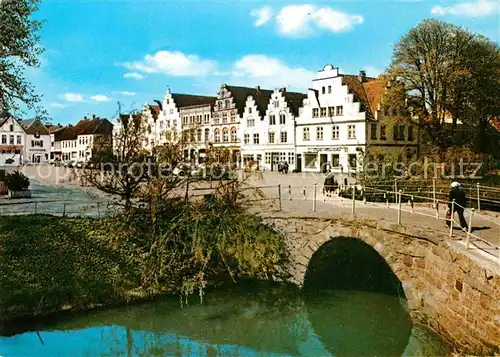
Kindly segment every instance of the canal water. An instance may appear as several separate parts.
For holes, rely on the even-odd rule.
[[[311,291],[300,294],[296,289],[285,286],[259,283],[218,289],[207,293],[201,302],[198,296],[191,297],[187,305],[178,298],[172,297],[153,302],[78,314],[68,314],[26,327],[17,327],[4,336],[0,336],[0,356],[6,356],[186,356],[442,356],[450,353],[450,348],[437,336],[417,326],[412,325],[403,303],[397,296],[361,291]]]

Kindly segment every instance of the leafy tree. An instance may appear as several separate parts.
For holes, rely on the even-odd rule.
[[[391,106],[408,108],[413,116],[418,117],[418,122],[430,139],[430,141],[442,151],[452,144],[462,144],[455,140],[458,123],[477,131],[479,135],[484,134],[487,121],[493,116],[498,114],[498,102],[495,97],[500,89],[499,83],[500,67],[500,54],[498,46],[484,37],[474,34],[457,26],[435,20],[425,20],[412,29],[395,45],[392,62],[389,68],[390,73],[396,80],[391,90]]]
[[[26,67],[38,67],[40,63],[39,56],[44,50],[38,45],[39,40],[38,31],[42,25],[42,21],[32,19],[31,17],[38,8],[39,0],[2,0],[0,3],[0,113],[10,111],[19,111],[19,106],[20,102],[24,103],[28,108],[35,108],[39,102],[39,96],[35,94],[33,86],[25,79],[24,71]]]

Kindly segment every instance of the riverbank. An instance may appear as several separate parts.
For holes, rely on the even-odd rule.
[[[64,218],[42,215],[28,215],[26,216],[0,217],[0,241],[1,249],[0,269],[2,273],[0,283],[2,293],[0,311],[0,321],[5,324],[11,321],[67,310],[83,310],[98,306],[126,303],[136,299],[147,298],[150,293],[136,289],[140,286],[140,275],[135,261],[125,256],[121,250],[109,244],[107,229],[108,223],[104,220]]]

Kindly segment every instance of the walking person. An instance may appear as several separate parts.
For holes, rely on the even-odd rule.
[[[452,182],[451,187],[449,198],[448,208],[450,213],[450,219],[454,219],[451,216],[452,201],[455,200],[454,211],[458,214],[461,228],[466,230],[468,229],[468,225],[464,216],[464,208],[466,204],[466,196],[465,192],[462,188],[461,184],[457,182]],[[452,223],[448,222],[446,223],[449,225]]]

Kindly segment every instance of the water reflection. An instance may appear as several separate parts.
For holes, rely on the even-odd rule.
[[[27,332],[7,337],[0,337],[0,355],[5,356],[138,356],[142,355],[223,356],[330,356],[375,355],[392,356],[406,354],[411,328],[407,314],[394,297],[381,294],[357,292],[339,292],[305,296],[305,300],[295,291],[279,286],[262,286],[249,289],[220,290],[208,294],[202,305],[193,298],[190,305],[181,308],[178,299],[173,298],[158,302],[118,308],[60,318],[36,327],[40,332]],[[448,349],[440,340],[426,332],[413,337],[411,351],[418,351],[420,341],[424,341],[427,355],[444,355]]]

